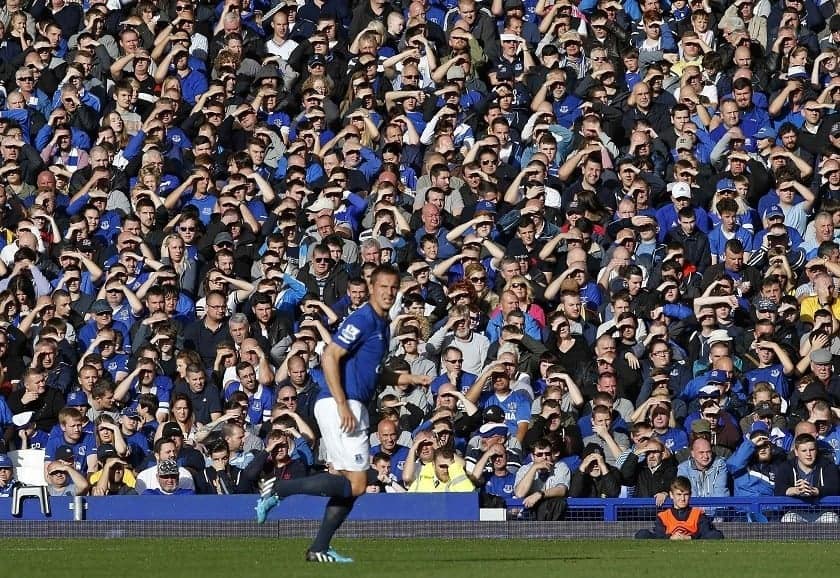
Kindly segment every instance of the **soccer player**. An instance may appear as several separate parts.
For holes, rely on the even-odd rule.
[[[381,364],[390,344],[389,314],[401,282],[398,274],[391,266],[381,265],[371,273],[369,302],[349,315],[326,348],[321,360],[324,382],[314,409],[329,461],[338,474],[323,473],[298,479],[268,481],[256,506],[258,523],[263,523],[269,512],[282,498],[295,494],[319,495],[330,497],[318,534],[306,554],[306,560],[316,562],[352,562],[351,558],[340,555],[330,547],[331,539],[351,511],[356,498],[366,492],[367,472],[370,466],[367,407],[374,396],[380,378],[387,383],[430,385],[431,377],[392,373],[386,370],[380,377]]]

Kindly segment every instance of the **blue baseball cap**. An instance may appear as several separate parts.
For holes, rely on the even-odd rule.
[[[486,201],[480,201],[476,203],[475,210],[476,213],[481,212],[487,212],[496,213],[497,211],[496,205],[494,203],[484,200]]]
[[[71,393],[67,396],[67,400],[66,405],[72,407],[89,406],[87,395],[82,390],[78,390]]]
[[[499,424],[490,422],[483,425],[479,428],[479,433],[480,437],[485,439],[496,436],[507,436],[508,432],[507,426],[503,424]]]
[[[714,383],[725,383],[729,382],[730,378],[729,372],[722,370],[714,370],[709,373],[709,375],[707,383],[711,384]],[[720,397],[720,390],[716,387],[706,386],[700,390],[700,395],[704,397]],[[704,395],[704,390],[708,389],[708,395]]]
[[[5,454],[0,454],[0,469],[5,468],[14,468],[13,463],[11,459],[8,455],[4,453]]]
[[[779,205],[772,205],[766,209],[764,213],[764,218],[783,217],[784,213]]]
[[[727,191],[735,191],[736,189],[735,184],[733,180],[729,178],[725,178],[719,180],[716,185],[716,192]]]
[[[132,406],[122,409],[121,416],[133,419],[140,419],[140,416],[137,410],[137,406]]]
[[[777,134],[775,130],[771,127],[767,126],[763,126],[759,131],[755,133],[754,137],[756,141],[757,140],[769,138],[774,140],[777,138]]]
[[[757,433],[762,433],[769,434],[769,428],[767,424],[763,421],[758,420],[752,423],[751,427],[749,432],[750,436]]]

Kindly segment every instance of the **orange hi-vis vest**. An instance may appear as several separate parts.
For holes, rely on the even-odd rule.
[[[681,521],[675,517],[671,509],[658,513],[658,517],[665,527],[665,533],[669,536],[673,534],[678,530],[682,530],[691,535],[696,535],[699,531],[699,522],[703,511],[698,508],[691,508],[691,512],[685,521]]]

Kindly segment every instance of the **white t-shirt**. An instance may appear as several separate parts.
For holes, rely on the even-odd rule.
[[[161,489],[157,477],[157,464],[144,470],[138,474],[135,488],[138,494],[142,494],[147,489]],[[188,470],[179,466],[179,482],[178,487],[185,489],[195,489],[194,481]]]

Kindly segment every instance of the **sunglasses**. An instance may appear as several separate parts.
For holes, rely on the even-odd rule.
[[[483,283],[487,281],[487,277],[481,276],[472,276],[474,277],[469,277],[469,280],[474,283]]]

